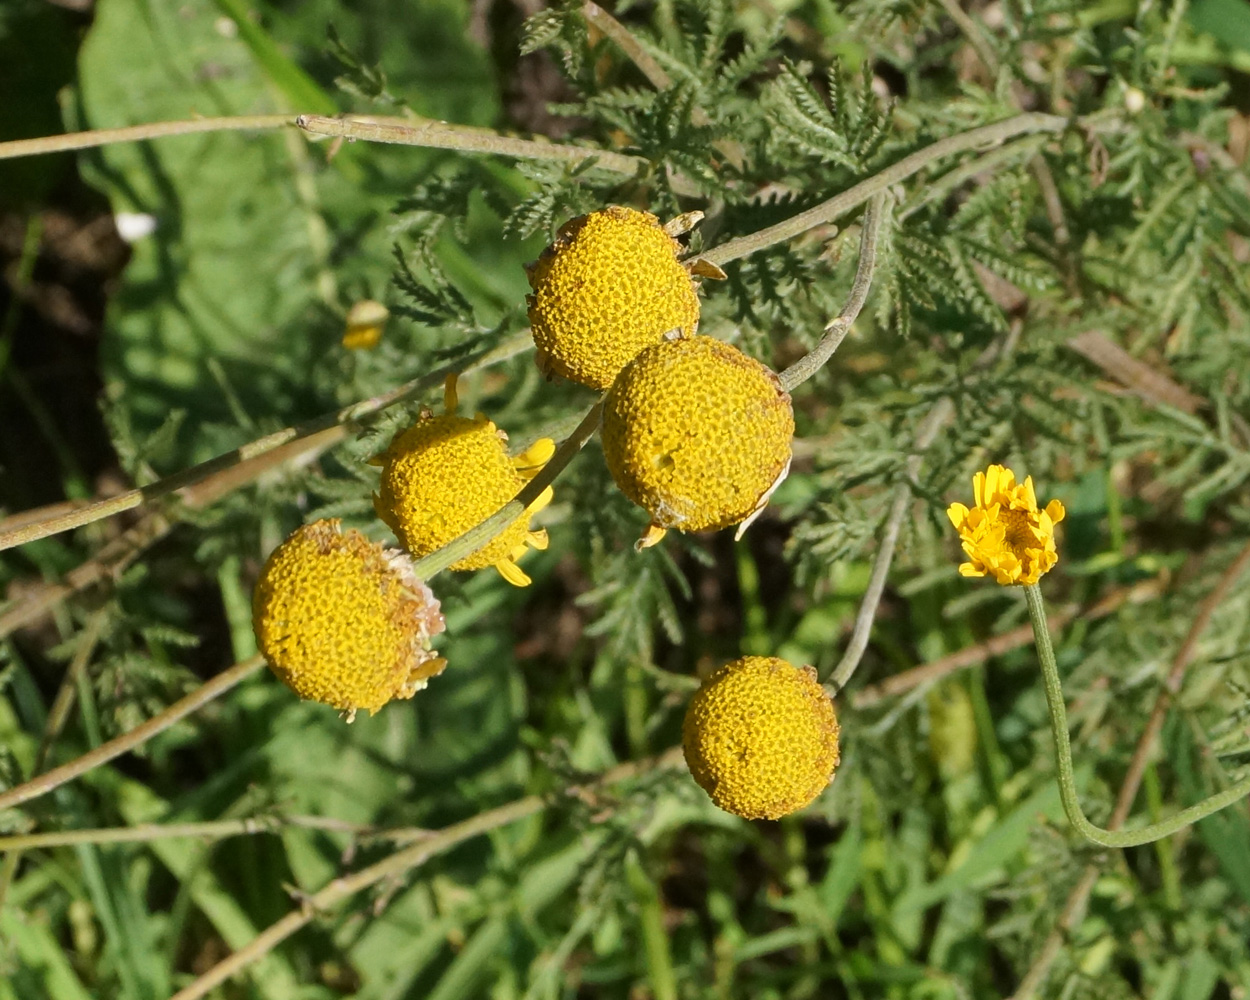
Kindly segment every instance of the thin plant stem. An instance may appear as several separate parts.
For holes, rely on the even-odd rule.
[[[1064,697],[1052,645],[1040,588],[1033,584],[1024,587],[1044,684],[1052,733],[1056,748],[1060,794],[1064,809],[1071,823],[1087,840],[1108,848],[1125,848],[1149,843],[1170,835],[1220,810],[1250,794],[1250,777],[1245,779],[1166,819],[1132,831],[1114,831],[1095,826],[1084,814],[1077,795]]]
[[[92,614],[78,641],[78,646],[67,669],[48,715],[42,737],[30,772],[36,776],[44,770],[56,741],[72,713],[80,678],[85,673],[99,642],[107,617],[106,611],[101,609]],[[0,910],[2,910],[23,852],[19,849],[13,849],[0,866]]]
[[[668,90],[673,84],[672,77],[623,24],[596,3],[587,1],[582,7],[582,13],[587,23],[600,31],[614,43],[639,70],[657,91]],[[713,147],[723,154],[729,161],[739,167],[743,163],[744,154],[740,144],[733,140],[719,139],[712,143]],[[702,107],[695,105],[690,108],[690,122],[696,126],[705,126],[711,123],[710,117]],[[684,183],[685,178],[675,178]]]
[[[827,200],[778,224],[714,247],[700,256],[720,266],[781,242],[787,241],[810,229],[831,222],[867,201],[876,194],[912,176],[931,163],[944,157],[997,144],[1018,136],[1042,132],[1061,133],[1073,122],[1061,116],[1038,113],[1026,113],[938,140]]]
[[[470,839],[544,811],[553,801],[542,796],[532,795],[484,812],[435,833],[375,864],[352,874],[333,879],[321,890],[302,901],[301,905],[263,931],[247,945],[219,963],[174,995],[170,1000],[197,1000],[271,951],[279,944],[323,913],[336,907],[355,894],[378,883],[399,878],[436,856]],[[566,790],[567,796],[578,796],[642,774],[679,766],[682,760],[681,747],[675,747],[656,757],[618,765],[592,781]]]
[[[809,353],[779,374],[782,387],[788,392],[810,378],[826,364],[836,351],[865,305],[871,286],[876,263],[879,238],[890,217],[891,200],[887,192],[881,190],[870,200],[862,225],[857,269],[849,297],[838,316],[826,326],[822,338]]]
[[[185,490],[210,476],[271,452],[280,447],[310,436],[325,433],[322,447],[328,447],[355,433],[387,408],[406,402],[442,384],[449,373],[469,374],[511,358],[529,349],[533,344],[527,330],[494,347],[480,351],[468,362],[444,365],[392,390],[336,410],[304,423],[283,429],[143,487],[67,510],[64,504],[55,504],[45,508],[46,516],[39,516],[39,511],[23,512],[16,527],[0,528],[0,551],[82,526],[135,508],[149,501]],[[253,478],[269,466],[262,462],[252,466]]]
[[[0,142],[0,160],[92,148],[120,143],[141,141],[163,137],[213,132],[270,130],[295,125],[294,115],[288,114],[218,117],[148,123],[134,126],[93,130],[54,136]]]
[[[939,0],[943,8],[966,37],[991,77],[997,77],[999,69],[999,62],[996,54],[987,39],[971,16],[960,7],[958,0]]]
[[[866,592],[858,610],[848,646],[826,685],[834,696],[843,689],[855,672],[867,648],[877,609],[883,594],[903,521],[913,498],[914,482],[923,461],[923,455],[955,410],[949,398],[943,397],[930,411],[917,429],[912,454],[907,461],[905,477],[894,489],[891,506],[873,564]]]
[[[0,810],[11,808],[46,794],[65,784],[135,748],[227,692],[265,665],[264,657],[255,656],[234,665],[205,683],[185,697],[134,729],[63,765],[0,794]]]
[[[1032,627],[1026,624],[980,643],[970,646],[917,667],[892,675],[879,684],[857,690],[851,696],[852,707],[858,710],[874,707],[885,700],[931,684],[959,670],[978,665],[990,659],[1025,646],[1032,640]],[[1126,587],[1117,588],[1086,608],[1072,604],[1051,614],[1052,620],[1058,627],[1078,618],[1086,622],[1105,618],[1126,603],[1143,601],[1159,595],[1164,584],[1161,576]]]
[[[1147,724],[1135,748],[1108,824],[1108,829],[1115,830],[1122,826],[1137,795],[1149,756],[1153,749],[1168,709],[1180,688],[1199,641],[1218,607],[1234,584],[1250,567],[1250,545],[1247,545],[1233,563],[1222,575],[1200,606],[1189,631],[1175,655],[1163,688],[1157,697]],[[1101,873],[1099,865],[1087,865],[1081,877],[1071,891],[1059,916],[1011,1000],[1031,1000],[1043,984],[1069,933],[1083,917],[1088,899]]]
[[[177,838],[221,839],[235,836],[265,833],[279,833],[288,828],[310,829],[347,834],[360,839],[411,842],[430,836],[430,831],[416,828],[377,829],[371,826],[332,818],[294,815],[290,816],[275,815],[228,820],[158,824],[143,824],[127,827],[85,829],[8,835],[0,837],[0,851],[12,852],[89,844],[145,843]]]
[[[342,138],[388,144],[398,144],[533,159],[557,160],[576,165],[591,160],[609,171],[632,176],[651,167],[651,162],[643,158],[601,149],[500,135],[492,130],[429,120],[412,120],[381,117],[337,117],[310,114],[297,116],[294,124],[310,135]]]
[[[589,409],[572,433],[563,441],[549,461],[520,491],[516,497],[482,522],[428,555],[414,562],[413,571],[418,578],[428,580],[435,574],[482,548],[519,519],[586,443],[598,428],[601,420],[602,404],[601,400]]]
[[[672,78],[658,62],[619,21],[596,3],[587,2],[582,5],[582,15],[588,23],[600,31],[618,47],[643,74],[655,89],[660,91],[667,90],[672,84]],[[705,120],[694,124],[706,124]]]
[[[927,205],[945,197],[958,186],[984,173],[988,173],[1013,164],[1018,160],[1033,157],[1051,137],[1044,134],[1020,139],[983,154],[955,167],[916,190],[911,198],[899,212],[898,217],[900,222],[908,219]]]

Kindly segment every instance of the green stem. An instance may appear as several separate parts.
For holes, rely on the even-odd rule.
[[[137,747],[230,690],[265,665],[264,657],[257,656],[234,665],[136,728],[63,765],[0,794],[0,810],[8,809],[43,795]]]
[[[1073,826],[1087,839],[1104,847],[1123,848],[1142,845],[1168,836],[1232,804],[1250,793],[1250,778],[1245,779],[1214,795],[1166,819],[1136,830],[1115,832],[1096,826],[1084,815],[1077,795],[1064,698],[1048,627],[1043,600],[1038,586],[1034,584],[1024,587],[1042,673],[1058,763],[1060,794],[1065,811]]]
[[[838,348],[865,304],[871,287],[876,261],[879,238],[890,214],[891,201],[887,192],[883,191],[873,196],[865,213],[862,225],[857,269],[849,299],[838,316],[827,325],[821,339],[812,351],[781,373],[779,377],[782,386],[788,393],[810,378],[826,364]]]
[[[775,244],[784,242],[815,227],[835,220],[871,198],[917,173],[930,163],[949,155],[985,148],[1018,136],[1042,132],[1061,133],[1072,123],[1068,118],[1040,113],[1026,113],[938,140],[816,206],[766,229],[728,241],[702,254],[704,258],[720,266]]]
[[[515,498],[489,517],[442,547],[414,562],[413,571],[419,579],[428,580],[437,573],[484,547],[521,517],[581,449],[599,426],[603,401],[599,401],[588,411],[572,434],[563,441],[553,456],[539,472],[523,487]]]

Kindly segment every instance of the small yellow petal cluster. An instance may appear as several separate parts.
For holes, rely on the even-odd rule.
[[[618,206],[611,207],[571,220],[560,228],[556,239],[529,269],[529,318],[541,368],[547,375],[557,375],[601,391],[611,386],[619,371],[644,348],[659,342],[665,333],[676,330],[688,336],[696,332],[699,316],[697,289],[689,272],[676,258],[681,246],[652,214]]]
[[[429,649],[429,639],[445,629],[439,603],[427,586],[412,574],[410,559],[396,550],[388,550],[355,531],[343,531],[337,519],[318,521],[298,529],[269,556],[253,594],[253,623],[259,646],[274,673],[300,697],[324,703],[353,716],[360,708],[373,713],[394,698],[410,698],[446,665]]]
[[[641,544],[654,544],[668,528],[690,531],[717,529],[744,521],[743,528],[759,513],[789,468],[794,422],[790,399],[771,370],[730,345],[708,336],[663,341],[643,351],[623,370],[605,399],[602,432],[603,449],[610,472],[622,492],[651,515],[652,523]]]
[[[371,349],[379,343],[390,314],[386,306],[374,300],[362,300],[355,303],[348,311],[345,322],[345,329],[341,342],[343,347],[352,350],[364,350]]]
[[[839,728],[831,699],[819,683],[812,667],[798,668],[779,658],[748,656],[725,665],[708,678],[690,702],[683,725],[683,749],[691,774],[719,808],[747,819],[776,819],[805,807],[829,784],[839,760]]]
[[[424,557],[469,530],[507,504],[550,458],[556,449],[551,439],[541,439],[520,456],[510,457],[505,447],[506,435],[481,413],[472,418],[456,416],[455,377],[448,379],[444,415],[423,414],[414,425],[396,435],[387,450],[372,461],[382,467],[379,492],[373,497],[376,512],[414,557]],[[529,530],[530,517],[549,503],[553,493],[548,487],[524,515],[482,549],[450,565],[452,570],[474,570],[493,565],[507,581],[520,587],[531,580],[517,565],[517,561],[529,548],[546,549],[546,530]]]
[[[970,560],[960,565],[960,573],[967,577],[993,576],[1000,585],[1034,584],[1057,563],[1058,558],[1054,537],[1055,525],[1064,519],[1065,511],[1059,500],[1051,500],[1045,509],[1039,509],[1031,477],[1017,485],[1013,471],[999,465],[991,465],[986,471],[976,473],[973,482],[975,505],[970,509],[961,503],[952,503],[947,510],[948,517],[960,535],[962,547]]]

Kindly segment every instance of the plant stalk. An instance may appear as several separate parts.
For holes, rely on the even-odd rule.
[[[1047,622],[1043,600],[1038,584],[1024,586],[1030,618],[1043,677],[1052,733],[1056,748],[1059,785],[1062,803],[1070,822],[1087,840],[1108,848],[1125,848],[1150,843],[1177,832],[1250,794],[1250,777],[1245,779],[1161,821],[1130,831],[1112,831],[1096,826],[1084,814],[1077,795],[1064,697]]]

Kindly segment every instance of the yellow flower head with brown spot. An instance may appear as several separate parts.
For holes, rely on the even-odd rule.
[[[411,573],[411,559],[398,550],[389,550],[353,530],[343,531],[337,519],[317,521],[298,529],[271,554],[262,571],[253,595],[253,624],[259,647],[274,673],[300,697],[330,705],[352,717],[359,708],[374,713],[391,699],[412,697],[447,665],[429,649],[430,638],[445,629],[439,603],[428,587]]]
[[[652,522],[640,545],[654,544],[669,527],[684,531],[716,529],[743,522],[739,532],[761,511],[789,468],[794,425],[790,398],[770,369],[728,344],[707,336],[665,341],[643,350],[621,373],[604,401],[602,441],[608,467],[621,492],[650,513]]]
[[[670,330],[687,336],[696,332],[699,316],[697,289],[690,273],[676,258],[681,246],[651,213],[613,206],[572,220],[561,227],[555,240],[528,270],[532,294],[528,297],[529,315],[539,366],[546,375],[557,375],[601,391],[609,388],[620,370],[644,348],[656,343]]]
[[[445,415],[423,414],[414,425],[396,435],[387,450],[372,461],[382,467],[379,491],[374,496],[375,510],[415,558],[424,557],[472,528],[507,504],[554,454],[555,444],[550,438],[541,439],[519,456],[510,457],[505,447],[506,435],[481,413],[471,418],[457,416],[456,376],[450,376],[445,389]],[[546,530],[529,530],[530,517],[549,503],[553,492],[548,487],[518,520],[478,551],[450,565],[452,570],[473,570],[494,566],[508,582],[522,587],[531,580],[517,565],[517,561],[529,548],[546,549]]]
[[[1065,511],[1060,501],[1052,499],[1044,509],[1039,509],[1031,477],[1017,485],[1013,471],[999,465],[992,465],[984,472],[976,473],[973,480],[975,506],[970,509],[961,503],[952,503],[947,510],[948,517],[960,535],[962,547],[970,560],[959,566],[961,575],[969,577],[993,576],[1000,585],[1034,584],[1057,563],[1058,557],[1054,539],[1055,525],[1064,519]]]
[[[839,760],[839,728],[831,699],[819,683],[812,667],[796,668],[787,661],[774,657],[747,656],[721,667],[706,680],[689,705],[683,724],[683,751],[692,776],[719,808],[747,819],[776,819],[805,807],[829,784]]]

